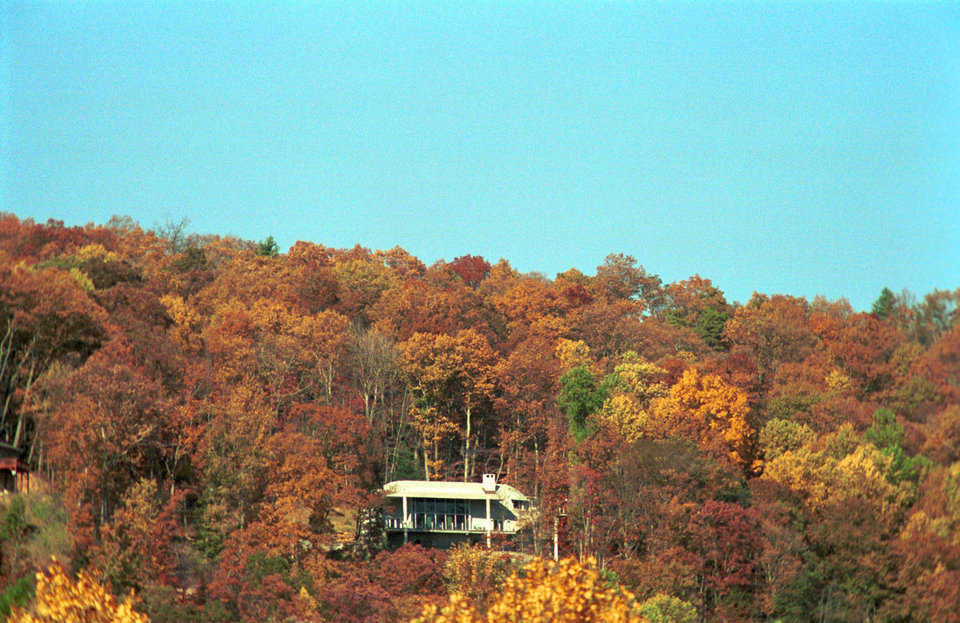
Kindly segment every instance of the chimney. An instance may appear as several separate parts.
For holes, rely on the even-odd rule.
[[[496,474],[486,473],[482,477],[482,488],[484,492],[489,493],[496,493]]]

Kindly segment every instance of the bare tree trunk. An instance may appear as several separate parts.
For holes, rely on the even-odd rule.
[[[423,460],[424,458],[424,476],[427,481],[431,480],[430,467],[430,463],[426,447],[424,447]]]
[[[553,532],[553,557],[554,561],[558,561],[559,547],[559,515],[554,517]]]
[[[540,464],[539,441],[534,434],[534,480],[535,478],[534,487],[534,499],[541,499],[540,471],[541,473]]]
[[[28,464],[31,464],[34,456],[37,445],[39,445],[38,439],[38,435],[34,435],[31,441],[28,452],[27,459]],[[38,469],[41,465],[41,462],[38,458]]]
[[[6,420],[6,416],[13,393],[13,386],[15,382],[15,372],[12,373],[9,382],[6,381],[7,377],[7,372],[12,354],[13,320],[8,321],[6,330],[2,339],[0,339],[0,392],[6,393],[6,398],[0,410],[0,430],[2,430]]]
[[[31,365],[24,391],[23,400],[20,409],[18,409],[17,423],[12,444],[14,447],[19,449],[24,420],[24,410],[23,406],[26,402],[30,392],[34,379],[36,362],[34,360]]]
[[[13,354],[13,321],[9,320],[6,331],[0,342],[0,395],[6,395],[0,410],[0,433],[6,436],[7,432],[5,427],[17,385],[20,379],[20,365],[28,359],[31,363],[30,370],[28,375],[26,391],[28,392],[34,378],[37,362],[32,355],[37,339],[35,334],[26,349],[15,358]],[[22,427],[22,422],[18,416],[17,430]]]
[[[466,408],[466,432],[464,442],[464,450],[463,454],[464,466],[464,482],[469,482],[470,466],[470,447],[471,425],[471,409],[469,405]]]
[[[433,441],[429,441],[421,434],[421,439],[423,455],[424,475],[425,480],[432,480],[430,467],[431,461],[430,457],[431,453],[431,443],[434,457],[436,459],[437,445],[435,438]]]
[[[332,385],[334,373],[334,364],[332,361],[320,366],[324,393],[326,395],[327,403],[329,405],[332,401]]]

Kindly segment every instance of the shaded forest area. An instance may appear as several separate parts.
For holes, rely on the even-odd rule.
[[[426,603],[497,612],[497,591],[518,562],[500,552],[466,548],[445,552],[410,546],[340,561],[328,553],[353,533],[352,512],[376,502],[383,482],[403,478],[474,480],[487,471],[534,498],[538,511],[527,553],[550,558],[554,526],[559,526],[561,554],[583,560],[585,581],[600,583],[620,609],[631,594],[650,621],[960,621],[960,291],[935,291],[920,298],[883,290],[870,313],[855,312],[847,302],[756,294],[744,305],[733,305],[704,277],[666,284],[627,255],[609,255],[592,276],[572,269],[551,279],[470,255],[428,266],[403,250],[336,249],[301,241],[282,254],[271,238],[257,243],[225,237],[190,235],[183,222],[145,231],[127,217],[81,228],[0,216],[0,439],[22,449],[34,472],[29,495],[5,495],[0,507],[2,608],[32,604],[35,573],[55,555],[67,571],[88,573],[119,598],[134,590],[137,608],[155,621],[398,621],[417,616]]]

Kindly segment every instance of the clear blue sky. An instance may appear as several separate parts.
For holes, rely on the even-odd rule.
[[[338,247],[405,248],[428,263],[470,253],[551,276],[572,266],[589,273],[611,252],[628,253],[669,282],[699,272],[739,302],[758,292],[848,298],[856,308],[867,308],[884,286],[916,292],[960,287],[960,4],[760,4],[412,2],[265,3],[31,3],[0,1],[0,210],[41,221],[54,217],[70,224],[103,223],[113,214],[130,215],[147,228],[188,217],[192,230],[259,240],[272,233],[284,249],[301,239]]]

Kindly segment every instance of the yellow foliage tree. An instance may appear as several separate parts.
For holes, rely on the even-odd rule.
[[[555,351],[556,357],[560,360],[562,369],[567,370],[580,365],[584,365],[588,366],[592,364],[589,346],[581,340],[576,340],[560,339]]]
[[[509,556],[502,552],[488,550],[480,546],[462,545],[451,550],[444,569],[444,576],[449,592],[466,598],[477,607],[484,609],[491,601],[504,581],[509,575],[511,568]]]
[[[887,477],[892,459],[872,445],[861,443],[854,446],[837,449],[843,437],[852,434],[849,424],[826,439],[827,449],[819,450],[808,445],[781,454],[766,464],[762,478],[775,481],[801,494],[807,507],[816,512],[832,506],[839,508],[852,504],[873,509],[874,515],[892,527],[897,523],[900,509],[904,507],[910,495],[909,483],[893,484]],[[843,440],[845,446],[850,442]]]
[[[100,243],[86,245],[78,250],[75,255],[76,259],[80,262],[97,259],[107,262],[114,261],[121,261],[120,257],[117,253],[109,251]]]
[[[9,619],[9,623],[148,623],[148,617],[134,610],[132,597],[128,597],[119,603],[104,587],[86,572],[81,571],[75,581],[65,574],[60,564],[54,559],[47,571],[37,573],[36,598],[32,610],[14,608]]]
[[[607,398],[599,413],[599,420],[613,428],[628,442],[632,443],[642,436],[648,415],[634,395],[626,393],[616,393]]]
[[[202,342],[199,336],[202,328],[202,316],[195,308],[178,295],[174,294],[166,294],[160,298],[160,302],[166,310],[168,315],[173,322],[172,332],[184,346],[191,350],[201,350]]]
[[[629,442],[633,442],[642,436],[647,423],[649,407],[654,399],[665,397],[668,393],[668,387],[657,378],[666,373],[663,369],[649,362],[632,358],[616,366],[614,373],[616,381],[611,393],[604,403],[599,413],[599,419],[613,428]]]
[[[729,457],[742,468],[750,465],[752,439],[754,432],[748,421],[749,407],[746,393],[739,388],[726,382],[719,376],[710,374],[701,376],[695,368],[685,370],[681,379],[671,388],[668,396],[654,402],[650,422],[651,427],[660,435],[686,437],[698,442],[704,450],[724,449]]]
[[[849,391],[853,386],[853,382],[851,378],[838,369],[834,368],[825,378],[825,383],[829,391],[839,394]]]
[[[411,623],[483,623],[517,622],[614,623],[643,623],[647,621],[639,612],[639,605],[632,594],[624,590],[605,586],[594,559],[590,558],[583,564],[571,557],[555,563],[539,559],[529,563],[505,581],[500,596],[482,616],[468,599],[456,593],[452,594],[447,605],[440,608],[434,605],[426,605],[421,616]]]
[[[616,375],[618,388],[636,395],[642,402],[646,403],[655,398],[667,395],[668,389],[666,385],[656,379],[666,374],[666,370],[648,361],[641,359],[632,360],[633,352],[624,357],[630,359],[616,366],[614,371]]]

